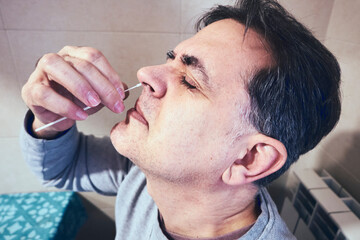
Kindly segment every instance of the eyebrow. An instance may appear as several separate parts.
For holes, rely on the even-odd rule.
[[[182,63],[185,65],[197,70],[201,72],[203,76],[203,81],[205,85],[208,89],[210,89],[209,82],[209,78],[206,72],[206,70],[200,59],[194,56],[186,54],[183,54],[180,58]],[[176,53],[172,50],[171,50],[167,52],[167,59],[175,59],[176,55]]]

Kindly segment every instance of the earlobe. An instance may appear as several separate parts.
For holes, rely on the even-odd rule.
[[[275,139],[269,137],[262,134],[257,134],[252,137],[249,141],[248,148],[245,154],[234,160],[231,166],[225,170],[222,176],[222,180],[227,184],[232,185],[238,185],[253,182],[260,179],[265,177],[275,172],[281,168],[285,164],[287,157],[287,152],[285,146],[279,141]]]

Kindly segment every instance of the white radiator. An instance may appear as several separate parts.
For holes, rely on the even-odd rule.
[[[358,202],[350,196],[350,194],[328,173],[324,170],[318,174],[313,169],[294,170],[294,186],[291,199],[286,198],[281,211],[281,216],[287,224],[289,228],[294,234],[298,240],[310,240],[314,239],[337,240],[341,240],[345,239],[352,240],[360,240],[360,206]]]

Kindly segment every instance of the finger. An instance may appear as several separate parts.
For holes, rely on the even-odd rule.
[[[38,64],[38,68],[45,73],[49,80],[53,80],[58,83],[64,87],[72,94],[86,105],[92,107],[96,106],[100,103],[100,99],[98,95],[84,77],[73,68],[70,64],[66,62],[63,58],[56,54],[45,54],[41,59]]]
[[[60,132],[64,131],[74,125],[75,121],[71,119],[67,118],[65,120],[57,122],[55,121],[61,119],[62,119],[62,117],[51,112],[46,110],[43,116],[46,117],[46,120],[50,119],[54,119],[50,121],[44,121],[36,117],[32,125],[33,134],[34,134],[39,137],[44,138],[52,138],[52,137],[57,135],[58,132]],[[57,123],[49,125],[47,127],[43,127],[45,126],[49,123],[53,123],[55,122]]]
[[[43,124],[47,124],[55,121],[63,117],[63,116],[56,114],[40,106],[32,106],[31,110],[34,114],[40,121]],[[69,119],[72,121],[74,120]]]
[[[93,64],[114,86],[119,93],[123,100],[125,98],[124,89],[123,83],[121,81],[119,76],[116,72],[103,54],[99,50],[89,47],[83,47],[67,46],[60,50],[58,54],[62,56],[70,56],[76,58],[85,60]]]
[[[82,108],[78,106],[70,100],[59,94],[50,87],[42,84],[38,84],[33,86],[33,90],[32,103],[31,103],[35,116],[37,112],[41,116],[42,114],[37,111],[35,107],[40,107],[60,116],[75,120],[82,120],[87,119],[88,115]],[[46,121],[42,115],[42,121]],[[50,119],[47,121],[51,121],[54,119]]]
[[[100,72],[98,68],[91,63],[87,61],[69,56],[65,56],[64,59],[68,62],[70,62],[73,67],[87,80],[95,91],[96,91],[100,98],[102,103],[114,112],[119,113],[123,111],[125,107],[124,106],[122,98],[112,83]]]

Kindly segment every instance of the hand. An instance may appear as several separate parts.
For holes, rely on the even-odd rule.
[[[35,115],[35,119],[33,123],[33,129],[35,129],[64,116],[68,119],[36,133],[37,137],[44,138],[50,138],[55,136],[60,132],[70,128],[75,122],[75,120],[83,120],[87,118],[88,114],[92,114],[100,110],[104,105],[114,112],[119,113],[124,110],[123,98],[125,98],[124,89],[124,85],[117,74],[102,53],[94,48],[66,46],[56,54],[52,53],[46,54],[39,60],[35,69],[22,89],[22,97],[27,105]],[[81,109],[87,106],[93,107],[86,112]]]

